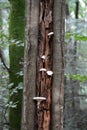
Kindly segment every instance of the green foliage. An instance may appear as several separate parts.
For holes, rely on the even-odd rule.
[[[17,103],[19,102],[15,102],[15,103],[11,101],[5,105],[6,107],[11,108],[16,108],[17,107]]]
[[[0,31],[0,46],[3,48],[7,47],[8,45],[9,47],[9,38],[7,34],[6,34],[2,31]]]
[[[83,83],[87,81],[87,76],[83,75],[75,74],[65,74],[65,76],[67,79],[71,79],[70,78],[76,81],[79,81]]]
[[[7,89],[10,90],[12,90],[8,92],[10,92],[9,95],[12,96],[15,94],[18,94],[19,90],[22,90],[23,88],[23,83],[21,82],[18,84],[19,85],[14,88],[11,87],[15,84],[13,83],[8,84]],[[6,100],[6,105],[5,106],[9,108],[17,108],[17,103],[18,105],[19,101],[14,102],[10,100],[10,102],[8,98],[8,100],[4,99]]]
[[[5,9],[10,7],[9,4],[8,0],[0,0],[0,9]]]
[[[17,91],[23,89],[23,83],[21,82],[17,85],[19,86],[15,86],[17,87],[11,89],[10,93],[10,97],[11,96],[15,94],[19,92]],[[13,87],[13,84],[12,85]]]
[[[9,38],[8,33],[7,35],[4,31],[0,31],[0,46],[3,48],[9,47],[11,45],[15,45],[24,47],[24,44],[22,40],[10,39]]]
[[[68,39],[72,37],[76,40],[81,41],[87,41],[87,36],[81,34],[73,33],[66,33],[65,36],[66,39]]]

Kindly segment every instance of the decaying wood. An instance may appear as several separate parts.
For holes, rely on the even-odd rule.
[[[41,68],[45,68],[47,70],[45,71],[52,70],[52,50],[53,38],[53,34],[52,36],[48,36],[49,33],[53,31],[52,24],[53,26],[53,20],[52,22],[53,18],[52,19],[53,15],[53,0],[41,0],[40,3],[40,8],[38,9],[40,9],[39,13],[40,11],[39,18],[39,39],[38,46],[39,50],[38,48],[37,65],[37,81],[36,79],[37,83],[36,85],[37,87],[37,96],[46,97],[46,101],[41,102],[39,110],[37,110],[37,121],[38,119],[37,125],[37,129],[40,130],[50,130],[50,114],[51,98],[52,81],[52,77],[47,75],[47,73],[45,72],[41,72],[40,70]],[[41,58],[44,54],[46,58],[43,63],[43,60]]]

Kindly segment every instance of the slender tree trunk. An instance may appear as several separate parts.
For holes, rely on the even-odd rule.
[[[78,118],[79,107],[79,103],[80,103],[78,94],[80,85],[79,86],[79,81],[75,81],[74,79],[70,78],[68,81],[66,78],[66,82],[65,89],[66,87],[65,94],[65,100],[64,119],[65,117],[64,122],[65,120],[64,125],[64,129],[67,130],[71,130],[69,129],[74,130],[72,129],[77,130],[78,128],[77,123],[79,119],[78,120],[79,116]],[[69,70],[69,73],[72,74],[76,75],[78,73],[77,70],[77,48],[78,44],[77,46],[77,41],[73,41],[75,42],[73,43],[68,43],[66,53],[67,56],[68,54],[68,57],[66,57],[66,61],[68,59],[67,63],[66,64],[66,69]],[[78,16],[79,12],[79,1],[76,1],[75,12],[75,19],[78,19],[79,15]],[[77,31],[75,28],[75,32]],[[72,44],[72,46],[70,45]],[[67,64],[68,63],[70,64]]]
[[[63,130],[63,110],[64,100],[63,102],[64,94],[64,62],[63,55],[64,33],[64,24],[65,16],[64,12],[65,6],[64,0],[55,0],[54,5],[54,20],[53,18],[54,22],[54,36],[53,53],[53,73],[54,71],[53,79],[52,96],[52,127],[51,125],[52,129],[53,130]]]
[[[24,81],[23,98],[23,103],[22,120],[22,128],[20,129],[25,130],[35,130],[35,104],[33,100],[33,96],[34,98],[36,94],[36,63],[37,55],[38,35],[38,29],[39,13],[39,0],[26,0],[26,21],[25,38],[25,48],[24,65]]]

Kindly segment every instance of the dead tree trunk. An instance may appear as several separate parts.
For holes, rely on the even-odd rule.
[[[52,127],[52,130],[62,130],[63,122],[63,115],[62,111],[63,103],[63,66],[64,68],[63,61],[63,56],[64,28],[64,9],[63,11],[64,5],[64,1],[58,0],[39,0],[27,0],[27,9],[26,30],[26,35],[25,40],[26,38],[25,51],[24,74],[24,78],[23,103],[23,109],[22,118],[23,116],[22,123],[22,130],[31,130],[29,129],[36,130],[50,130]],[[38,103],[37,105],[36,114],[38,116],[35,116],[35,107],[33,101],[33,96],[36,101],[38,97],[41,101],[41,96],[47,100]],[[54,33],[53,30],[53,5],[55,6],[54,11]],[[51,122],[51,100],[52,102],[52,125]],[[52,73],[54,77],[53,80],[53,90],[52,87]],[[53,33],[54,35],[54,45],[53,42]],[[53,64],[53,73],[52,70],[52,62]],[[39,29],[39,33],[37,32],[38,28]],[[34,124],[35,117],[36,119],[35,123]],[[38,33],[38,37],[37,38],[37,33]],[[37,61],[37,65],[36,67],[36,63]],[[39,17],[39,22],[38,20]],[[39,28],[38,27],[39,24]]]
[[[54,5],[54,25],[53,23],[54,27],[54,36],[53,53],[53,73],[54,71],[53,79],[52,96],[52,127],[51,125],[52,129],[53,130],[63,130],[63,108],[64,88],[63,84],[64,76],[64,65],[63,54],[64,38],[64,22],[65,16],[64,12],[65,6],[64,0],[55,0]]]

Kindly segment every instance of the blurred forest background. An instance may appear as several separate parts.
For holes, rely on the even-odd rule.
[[[24,40],[25,18],[25,1],[23,0],[0,0],[0,54],[1,58],[0,65],[0,130],[20,130],[21,120],[21,109],[22,99],[23,79],[23,66],[24,44]],[[65,65],[64,72],[65,79],[64,84],[65,91],[64,92],[64,130],[87,130],[87,0],[66,0],[66,10],[65,29],[64,58]]]

